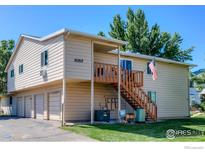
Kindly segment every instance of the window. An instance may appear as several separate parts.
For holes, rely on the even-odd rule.
[[[149,62],[147,62],[147,74],[152,74],[151,69],[150,70],[149,65],[151,61]],[[154,65],[155,67],[155,63],[154,61]]]
[[[9,104],[12,105],[12,96],[10,96],[9,100]]]
[[[10,77],[13,78],[14,76],[14,69],[12,69],[10,73]]]
[[[130,60],[122,59],[121,61],[120,59],[120,64],[123,69],[128,70],[132,70],[132,61]]]
[[[45,51],[41,53],[41,67],[49,65],[48,64],[48,51],[46,49]]]
[[[156,102],[156,92],[154,91],[148,91],[148,95],[155,104]]]
[[[23,64],[19,65],[19,74],[22,74],[23,72]]]

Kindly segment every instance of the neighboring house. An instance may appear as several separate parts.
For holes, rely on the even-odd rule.
[[[197,91],[194,87],[190,87],[190,92],[189,90],[190,94],[189,92],[190,100],[190,105],[197,104],[201,104],[200,94],[201,93]]]
[[[199,75],[203,73],[205,73],[205,69],[200,69],[198,70],[193,72],[193,74],[198,76]]]
[[[148,117],[154,120],[164,118],[180,118],[189,117],[189,67],[193,65],[160,58],[155,58],[155,66],[158,72],[158,79],[153,82],[148,64],[154,57],[144,55],[121,52],[118,51],[119,47],[127,43],[122,41],[102,37],[65,29],[61,30],[42,38],[25,35],[21,35],[13,53],[6,68],[8,75],[8,94],[12,99],[13,114],[22,117],[30,117],[40,119],[68,121],[94,121],[94,110],[101,109],[108,109],[111,113],[111,119],[119,119],[119,111],[124,109],[128,112],[133,112],[133,109],[140,108],[144,108]],[[121,64],[122,67],[117,67]],[[117,99],[119,101],[112,101]]]
[[[202,77],[203,74],[204,76],[205,70],[205,69],[200,69],[198,70],[194,72],[193,71],[193,75],[198,77]],[[202,84],[198,84],[201,86],[205,87],[205,83],[200,83]],[[196,87],[197,85],[196,81],[195,83],[194,81],[193,86]]]
[[[201,97],[202,103],[205,99],[205,89],[203,89],[200,93],[200,99]]]

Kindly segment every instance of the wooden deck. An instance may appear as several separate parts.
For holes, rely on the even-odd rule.
[[[95,82],[108,83],[117,83],[118,81],[118,66],[116,65],[100,63],[95,63],[94,66],[94,78]],[[121,67],[121,82],[125,82],[127,83],[131,80],[133,84],[133,86],[138,87],[144,86],[143,85],[143,72],[141,71],[133,70],[131,71],[127,70],[123,70]]]

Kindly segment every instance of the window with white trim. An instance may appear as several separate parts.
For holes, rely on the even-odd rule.
[[[23,72],[23,64],[19,65],[19,74],[22,74]]]
[[[10,77],[13,78],[14,76],[14,70],[13,68],[10,72]]]

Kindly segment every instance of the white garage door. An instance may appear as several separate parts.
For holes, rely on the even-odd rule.
[[[20,117],[24,117],[24,105],[23,98],[21,97],[17,97],[17,116]]]
[[[25,99],[25,117],[31,118],[32,116],[32,97],[30,96],[26,96]]]
[[[35,95],[35,109],[36,119],[43,119],[44,104],[44,98],[43,94],[38,94],[40,95]]]
[[[49,119],[52,120],[60,120],[61,104],[61,97],[60,92],[51,92],[53,93],[49,93],[48,97],[49,107]]]

